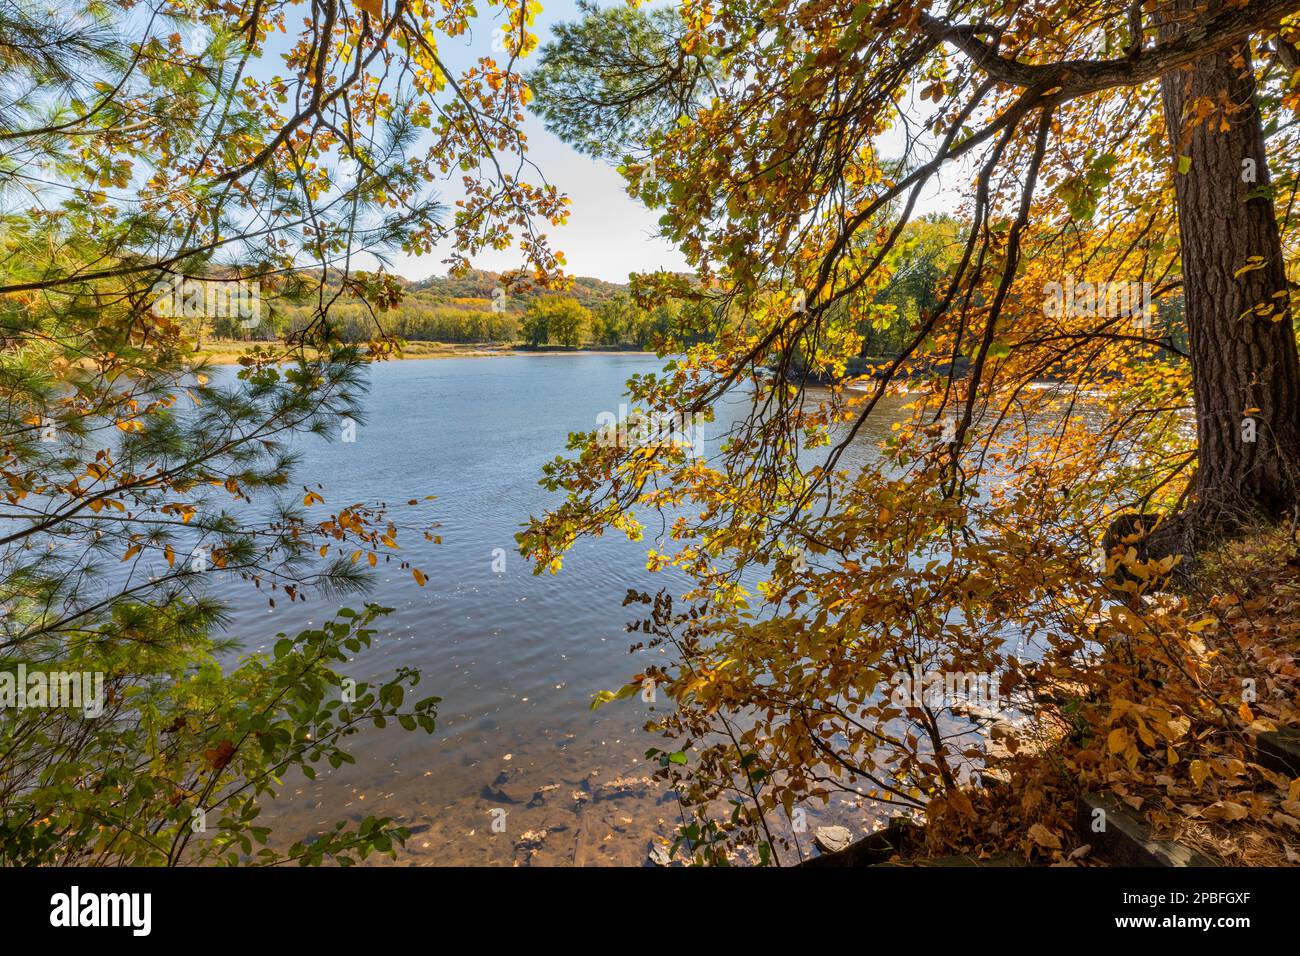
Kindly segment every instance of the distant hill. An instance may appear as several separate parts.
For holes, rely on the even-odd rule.
[[[465,300],[484,300],[491,302],[493,290],[501,285],[499,273],[482,270],[473,270],[460,276],[433,277],[407,283],[408,294],[414,294],[417,298],[430,304],[449,304]],[[561,295],[574,298],[587,309],[593,309],[629,288],[626,283],[613,283],[591,277],[575,277],[571,288],[560,293],[536,288],[511,294],[507,301],[509,311],[522,312],[533,298]]]
[[[499,273],[475,269],[463,275],[434,277],[413,281],[395,277],[406,292],[400,304],[378,312],[348,294],[331,301],[328,320],[339,335],[349,341],[365,341],[381,331],[399,336],[409,342],[466,343],[514,343],[525,339],[542,345],[560,332],[536,324],[526,336],[523,327],[529,306],[541,299],[572,299],[581,306],[577,342],[591,341],[607,347],[644,347],[671,324],[672,309],[642,310],[628,297],[629,286],[589,277],[574,277],[571,288],[561,291],[538,288],[512,288],[502,304],[494,301],[493,292],[503,286]],[[275,303],[260,327],[254,331],[240,329],[233,319],[212,322],[212,336],[223,340],[278,336],[317,320],[314,301],[290,301],[287,297]]]
[[[409,342],[469,344],[507,344],[525,341],[533,345],[591,343],[610,348],[645,348],[667,335],[683,305],[674,300],[651,309],[640,308],[631,298],[629,285],[588,277],[574,277],[570,289],[514,288],[501,304],[494,300],[493,292],[503,286],[499,273],[476,269],[463,275],[435,277],[412,281],[396,276],[405,293],[401,303],[379,311],[349,294],[330,299],[328,322],[345,341],[366,341],[380,333],[395,335]],[[283,296],[271,299],[257,329],[244,329],[234,317],[219,316],[210,323],[209,335],[219,341],[272,339],[318,321],[316,298]],[[577,326],[562,333],[559,324],[552,328],[545,309],[529,309],[542,299],[575,300],[581,306],[576,315]],[[341,276],[331,276],[330,285],[337,289]]]

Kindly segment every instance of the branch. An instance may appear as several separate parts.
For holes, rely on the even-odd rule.
[[[1214,15],[1170,41],[1147,49],[1134,49],[1123,59],[1093,60],[1073,59],[1055,63],[1029,64],[1000,55],[994,46],[980,39],[978,34],[988,32],[988,27],[950,23],[922,13],[918,22],[924,34],[955,46],[989,76],[1008,85],[1039,91],[1058,103],[1114,87],[1140,85],[1207,55],[1238,44],[1255,32],[1274,28],[1282,19],[1300,11],[1299,0],[1258,0]]]

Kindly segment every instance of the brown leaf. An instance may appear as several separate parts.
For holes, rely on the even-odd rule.
[[[228,765],[234,754],[235,748],[231,741],[224,739],[214,747],[204,751],[204,757],[213,771],[220,771]]]
[[[1061,849],[1061,842],[1058,836],[1041,824],[1035,824],[1029,828],[1028,835],[1033,842],[1040,846],[1052,849]]]

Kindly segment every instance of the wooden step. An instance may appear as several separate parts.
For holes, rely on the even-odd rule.
[[[1123,803],[1111,794],[1084,793],[1079,799],[1076,827],[1082,840],[1092,846],[1092,855],[1114,865],[1140,867],[1210,867],[1219,865],[1216,861],[1194,849],[1172,841],[1154,839],[1149,827]],[[1104,829],[1096,829],[1099,820]]]

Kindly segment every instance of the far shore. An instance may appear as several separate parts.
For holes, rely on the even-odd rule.
[[[572,349],[550,346],[535,349],[522,346],[491,343],[448,343],[413,341],[407,343],[400,354],[390,357],[403,360],[478,357],[527,356],[633,355],[654,356],[656,352],[637,349],[586,347]],[[250,348],[275,344],[268,342],[218,341],[205,344],[194,352],[193,356],[204,360],[211,365],[234,365]]]

